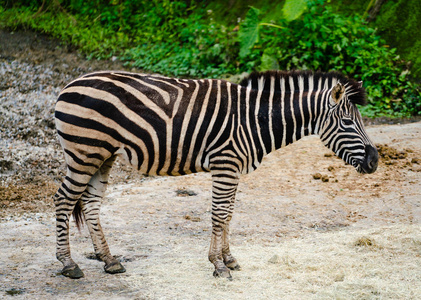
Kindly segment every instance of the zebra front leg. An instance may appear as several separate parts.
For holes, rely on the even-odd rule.
[[[229,268],[235,268],[237,264],[235,259],[231,254],[229,248],[229,223],[232,217],[234,199],[239,179],[237,173],[224,171],[224,172],[212,170],[212,178],[213,182],[212,193],[212,232],[211,243],[209,253],[209,261],[214,264],[215,268],[213,275],[216,277],[222,277],[232,279]]]
[[[209,261],[215,266],[215,270],[213,274],[216,277],[221,277],[225,278],[232,279],[232,277],[229,270],[225,264],[223,260],[222,251],[222,241],[223,227],[214,223],[213,224],[211,243],[209,253]]]
[[[113,274],[118,273],[122,273],[126,271],[119,261],[111,255],[111,254],[102,229],[99,216],[101,201],[105,193],[107,186],[109,174],[112,166],[115,160],[115,157],[108,159],[94,175],[91,179],[85,192],[82,196],[82,209],[91,237],[93,244],[96,257],[105,263],[104,270],[108,273]]]

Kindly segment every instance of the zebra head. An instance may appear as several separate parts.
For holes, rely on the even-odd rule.
[[[344,84],[336,82],[326,95],[328,105],[328,111],[320,132],[320,137],[325,146],[334,151],[336,155],[345,161],[345,162],[354,166],[359,173],[372,173],[376,171],[378,163],[378,152],[376,148],[369,138],[364,128],[362,118],[356,104],[365,104],[365,92],[362,86],[362,82],[356,82],[351,80]]]

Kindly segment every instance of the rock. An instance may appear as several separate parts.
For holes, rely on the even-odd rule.
[[[282,261],[281,260],[279,256],[275,254],[275,255],[272,256],[268,261],[269,263],[274,264],[278,264]]]
[[[313,178],[317,180],[321,179],[322,177],[323,176],[319,173],[315,173],[314,175],[313,173]]]
[[[177,189],[176,191],[176,195],[180,197],[195,196],[198,194],[194,192],[194,191],[183,188],[181,189]]]
[[[411,163],[414,164],[421,164],[421,159],[417,158],[412,158]]]
[[[377,246],[376,242],[372,238],[364,236],[362,237],[357,239],[354,245],[360,247],[375,247]]]
[[[25,289],[14,288],[10,288],[12,289],[9,289],[5,291],[7,295],[14,296],[18,295],[22,295],[25,291]]]
[[[189,220],[193,222],[200,222],[201,220],[201,218],[199,217],[187,215],[186,215],[183,217],[187,220]]]
[[[322,182],[328,182],[329,180],[329,179],[328,175],[323,175],[321,178]]]

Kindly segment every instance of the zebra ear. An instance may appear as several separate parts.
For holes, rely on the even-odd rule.
[[[331,94],[331,101],[333,105],[338,104],[342,98],[345,92],[345,88],[341,83],[337,83],[335,87],[333,87]]]
[[[363,84],[363,81],[358,81],[360,82],[357,82],[359,88],[362,88]]]

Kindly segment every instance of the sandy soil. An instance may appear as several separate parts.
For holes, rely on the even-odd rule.
[[[58,185],[62,167],[62,156],[49,126],[39,126],[45,134],[36,133],[25,136],[4,121],[7,109],[0,116],[2,135],[0,158],[0,298],[39,299],[333,299],[416,299],[421,293],[421,129],[421,122],[405,124],[369,126],[368,131],[382,155],[378,171],[370,175],[358,174],[324,147],[316,136],[309,137],[268,156],[258,170],[241,178],[234,216],[231,225],[232,249],[243,269],[233,273],[234,281],[213,279],[213,266],[206,260],[210,238],[211,178],[204,173],[180,177],[143,177],[118,164],[112,175],[112,182],[101,211],[102,224],[112,252],[120,259],[127,270],[125,274],[111,275],[104,273],[102,263],[92,259],[92,245],[86,227],[79,233],[72,223],[71,244],[73,257],[85,273],[85,278],[74,280],[60,276],[61,265],[55,258],[55,222],[51,197]],[[14,90],[4,88],[1,95],[3,103],[12,103],[12,99],[36,99],[34,90],[18,91],[16,98],[11,98]],[[0,49],[5,67],[26,63],[32,68],[36,63],[12,55],[4,48]],[[54,99],[56,89],[41,90],[43,97]],[[56,43],[43,51],[59,51]],[[21,109],[14,116],[19,119]],[[48,104],[43,113],[48,115]]]

